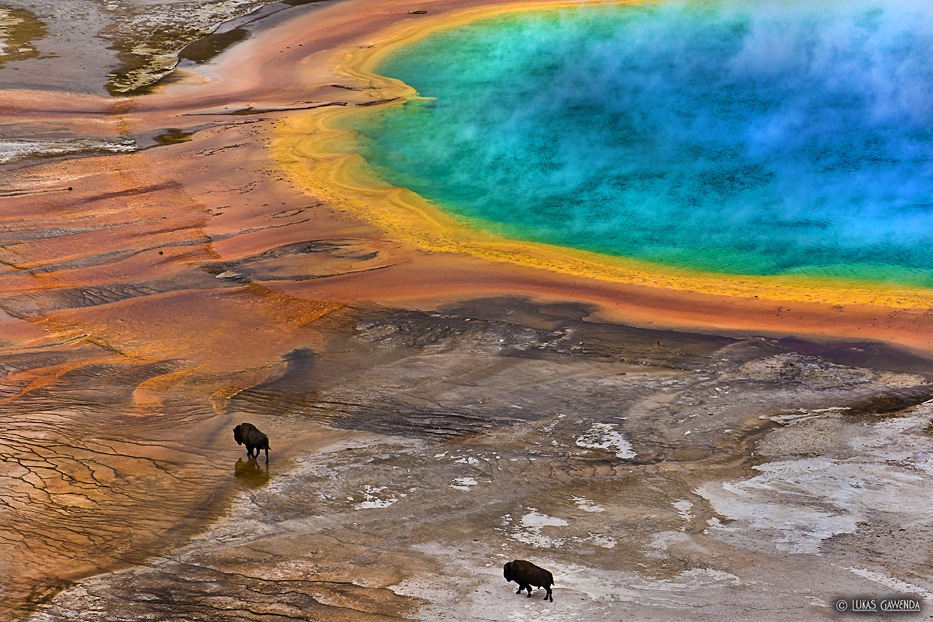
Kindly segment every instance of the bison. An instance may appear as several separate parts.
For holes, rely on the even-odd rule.
[[[269,442],[268,437],[252,424],[244,422],[236,426],[233,431],[235,439],[238,445],[246,444],[248,458],[258,458],[259,450],[264,448],[266,461],[268,463],[269,447]],[[253,454],[255,449],[255,457]]]
[[[505,578],[508,582],[515,581],[520,586],[515,594],[519,594],[526,589],[530,598],[532,590],[531,586],[542,587],[546,589],[546,594],[544,599],[553,602],[551,586],[554,584],[552,573],[530,562],[523,560],[515,560],[505,564],[503,573]]]

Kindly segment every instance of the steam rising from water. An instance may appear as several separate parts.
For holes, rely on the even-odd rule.
[[[369,119],[359,127],[363,154],[382,177],[511,236],[710,271],[751,274],[797,273],[888,280],[933,287],[933,34],[933,4],[874,0],[847,2],[664,2],[633,6],[592,7],[521,14],[489,20],[433,36],[398,52],[379,71],[413,85],[423,97]]]

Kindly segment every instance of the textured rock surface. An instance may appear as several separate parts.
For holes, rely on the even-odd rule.
[[[251,21],[247,16],[268,5],[275,5],[264,12],[255,14],[253,20],[302,2],[276,2],[272,0],[221,0],[205,1],[171,0],[156,3],[145,0],[69,0],[59,3],[47,3],[34,0],[14,0],[12,10],[0,8],[0,76],[5,88],[12,87],[65,90],[89,93],[108,91],[116,96],[142,92],[169,74],[179,63],[180,57],[200,62],[223,49],[220,33],[214,37],[218,42],[197,53],[183,53],[187,46],[217,32],[228,32]],[[243,38],[227,35],[230,44]],[[243,18],[241,24],[228,24],[236,18]],[[22,61],[7,66],[5,60]]]
[[[190,410],[90,429],[91,417],[42,414],[39,395],[17,401],[30,409],[22,424],[46,423],[45,438],[5,448],[6,488],[17,492],[5,531],[31,546],[7,551],[24,565],[53,556],[90,558],[125,548],[124,569],[83,580],[44,605],[34,620],[129,619],[402,619],[503,619],[521,611],[548,619],[590,619],[601,616],[736,618],[752,607],[765,619],[829,616],[834,595],[892,591],[883,580],[898,581],[924,596],[933,588],[927,570],[931,478],[929,429],[933,388],[921,375],[866,369],[796,352],[768,339],[727,339],[584,323],[584,308],[538,306],[497,298],[429,314],[371,309],[330,325],[326,348],[288,353],[279,374],[229,399],[224,416]],[[501,577],[501,564],[512,558],[533,559],[555,572],[555,603],[517,597]],[[229,426],[243,419],[257,422],[272,438],[272,464],[248,462],[229,437]],[[102,369],[97,380],[75,377],[91,411],[113,410],[121,399],[119,383],[135,376]],[[885,395],[902,400],[899,409],[881,416],[864,405]],[[210,522],[189,540],[175,531],[187,512],[191,524]],[[53,403],[75,402],[61,379],[45,398]],[[206,437],[212,442],[182,448],[181,438]],[[25,507],[44,519],[30,525]],[[92,389],[107,377],[106,391]]]

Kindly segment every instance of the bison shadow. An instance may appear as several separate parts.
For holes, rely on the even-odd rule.
[[[244,459],[240,457],[235,464],[235,474],[236,478],[249,487],[260,487],[266,485],[270,478],[267,462],[263,468],[255,458]]]

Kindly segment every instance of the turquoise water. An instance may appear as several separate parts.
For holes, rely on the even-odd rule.
[[[361,151],[378,174],[394,185],[410,188],[453,213],[481,220],[481,225],[509,236],[713,272],[761,275],[804,274],[891,281],[933,287],[933,3],[859,0],[848,2],[664,2],[625,7],[594,7],[518,14],[439,33],[399,51],[378,70],[412,85],[422,98],[374,115],[359,125]]]

